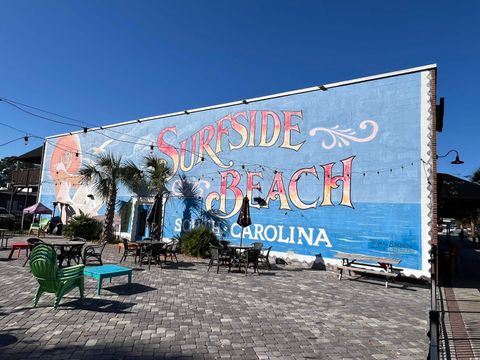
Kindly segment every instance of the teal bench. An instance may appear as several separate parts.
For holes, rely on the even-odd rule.
[[[102,284],[103,279],[110,279],[110,283],[112,278],[112,277],[116,277],[126,275],[128,275],[128,284],[131,284],[132,269],[115,265],[105,265],[101,266],[93,266],[84,268],[84,275],[92,277],[98,280],[97,285],[97,289],[96,294],[100,295]]]

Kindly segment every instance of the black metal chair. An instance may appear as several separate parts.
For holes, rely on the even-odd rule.
[[[29,254],[23,265],[24,268],[30,258],[31,253],[35,246],[45,243],[40,239],[38,238],[28,238],[27,241],[29,249]]]
[[[259,242],[254,242],[256,243],[252,243],[252,245],[254,248],[255,249],[261,250],[263,247],[263,243]]]
[[[269,255],[272,248],[272,246],[268,247],[270,248],[262,249],[260,252],[259,257],[259,261],[265,263],[268,267],[269,270],[271,270],[271,265],[269,261]]]
[[[71,246],[65,253],[65,258],[67,261],[69,265],[71,261],[73,261],[77,264],[81,264],[79,263],[82,262],[83,257],[83,253],[82,250],[84,245],[74,245],[76,246]],[[84,244],[86,243],[86,239],[80,237],[76,237],[72,239],[74,241],[81,242]]]
[[[140,264],[141,266],[146,258],[148,262],[149,271],[150,270],[152,258],[154,260],[156,265],[160,265],[161,268],[161,261],[160,257],[162,254],[162,250],[165,244],[160,242],[156,243],[154,243],[156,242],[152,243],[142,247],[140,251]]]
[[[122,261],[126,261],[127,257],[130,256],[134,256],[134,260],[135,264],[137,261],[137,257],[141,256],[140,255],[140,245],[133,243],[124,237],[122,240],[123,242],[124,252],[120,260],[120,264]]]
[[[178,260],[176,255],[179,244],[179,241],[177,240],[173,240],[172,242],[167,244],[163,247],[162,252],[164,256],[165,262],[166,262],[168,257],[170,257],[170,258],[173,263],[173,258],[178,264]]]
[[[229,245],[231,242],[226,240],[222,240],[219,242],[221,249],[221,253],[226,257],[231,255],[233,258],[235,255],[235,251],[230,248]]]
[[[239,266],[245,266],[245,275],[247,275],[247,269],[251,266],[249,265],[253,265],[254,273],[259,273],[258,271],[258,267],[259,257],[261,252],[259,249],[251,248],[253,249],[248,249],[243,252],[238,260],[239,262]]]
[[[233,257],[231,252],[225,253],[224,253],[222,247],[210,246],[209,248],[210,258],[210,262],[209,262],[207,271],[210,271],[210,268],[215,265],[217,266],[217,273],[219,273],[219,269],[221,264],[224,265],[228,263],[228,272],[232,271],[231,270]]]
[[[104,250],[107,243],[106,241],[105,241],[100,244],[96,245],[88,245],[84,248],[83,255],[83,264],[86,265],[88,260],[91,259],[100,263],[100,265],[103,265],[102,258],[102,254]]]

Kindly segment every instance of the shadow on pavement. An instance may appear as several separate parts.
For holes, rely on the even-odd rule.
[[[131,311],[126,311],[133,307],[137,303],[114,301],[116,300],[110,300],[94,298],[86,298],[82,300],[78,299],[69,302],[61,303],[59,306],[59,310],[83,310],[106,313],[131,313]]]
[[[103,287],[101,291],[106,290],[114,293],[118,295],[134,295],[144,293],[155,290],[157,290],[156,288],[137,283],[133,283],[129,284],[124,284],[107,287]]]
[[[9,334],[1,334],[0,332],[0,348],[3,347],[16,343],[18,339],[17,338],[16,336]]]

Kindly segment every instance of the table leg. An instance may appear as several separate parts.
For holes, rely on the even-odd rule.
[[[128,274],[128,283],[130,286],[131,282],[132,274],[130,271]]]
[[[8,257],[8,260],[11,260],[14,252],[15,250],[13,246]]]
[[[96,290],[97,295],[100,295],[102,284],[102,282],[103,278],[101,277],[99,277],[97,284],[97,292]]]

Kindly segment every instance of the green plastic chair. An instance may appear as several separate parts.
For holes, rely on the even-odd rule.
[[[80,292],[80,298],[83,299],[84,289],[84,266],[83,264],[62,268],[58,268],[57,259],[57,255],[53,248],[47,245],[41,245],[36,246],[32,251],[30,257],[30,265],[32,274],[37,280],[39,285],[34,302],[34,306],[36,306],[42,294],[46,292],[55,294],[55,299],[54,308],[56,310],[62,297],[73,289],[78,287]]]
[[[45,235],[47,224],[48,226],[49,219],[47,218],[41,218],[38,223],[32,223],[30,226],[30,228],[28,234],[31,235],[31,234],[36,232],[38,237],[39,236],[42,231],[44,235]]]

